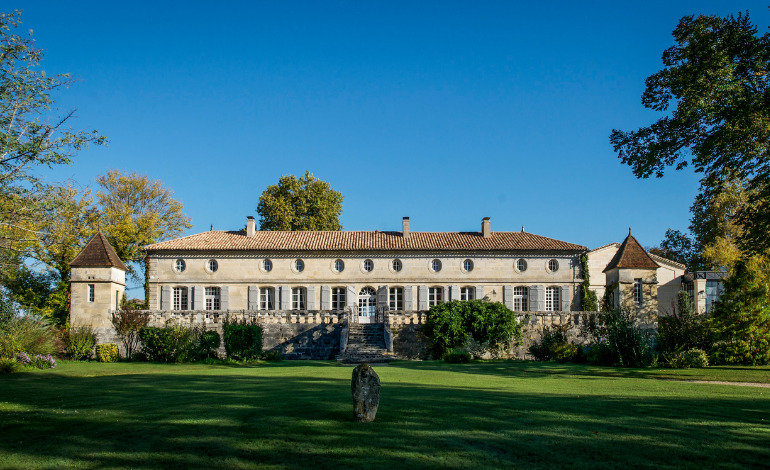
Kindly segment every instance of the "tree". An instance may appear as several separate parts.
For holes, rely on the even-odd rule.
[[[142,262],[146,255],[143,246],[179,236],[187,229],[191,227],[190,218],[183,213],[183,203],[173,198],[173,191],[164,187],[161,181],[149,179],[147,175],[133,173],[124,175],[118,170],[111,170],[105,175],[97,177],[99,188],[96,195],[100,219],[101,229],[121,260],[126,262],[130,274],[136,279],[141,279],[139,271],[144,272],[145,268]]]
[[[736,264],[733,275],[725,281],[725,291],[715,305],[707,324],[713,333],[712,362],[724,364],[742,364],[757,365],[770,363],[770,259],[756,256],[751,258],[748,262],[740,261]]]
[[[662,176],[666,167],[673,166],[678,170],[690,165],[704,174],[701,183],[701,197],[709,199],[723,188],[721,183],[730,178],[745,179],[753,193],[739,216],[745,231],[741,236],[742,247],[754,253],[770,250],[770,166],[770,76],[767,69],[770,64],[770,32],[759,36],[747,13],[723,18],[713,16],[683,17],[673,33],[676,44],[663,53],[663,69],[647,78],[641,104],[655,111],[667,112],[672,104],[672,111],[651,125],[631,132],[613,130],[610,140],[621,161],[630,166],[637,177]]]
[[[72,79],[67,75],[50,75],[40,69],[40,62],[43,57],[43,52],[35,47],[31,34],[24,36],[13,32],[20,24],[20,12],[0,13],[0,264],[17,263],[36,241],[41,233],[36,224],[44,210],[49,207],[51,199],[46,197],[49,187],[37,172],[37,168],[70,163],[74,153],[91,143],[102,144],[106,139],[96,131],[86,132],[72,130],[67,126],[74,115],[74,110],[59,116],[54,109],[53,92],[72,83]],[[22,254],[21,258],[13,254]]]
[[[693,259],[696,254],[693,246],[694,242],[689,236],[678,230],[673,230],[669,228],[666,232],[663,240],[658,247],[650,249],[650,253],[672,260],[690,267],[692,266]]]
[[[257,211],[260,217],[260,230],[289,231],[333,231],[342,230],[339,218],[342,211],[342,194],[332,189],[328,183],[317,179],[307,171],[304,176],[298,179],[292,175],[282,176],[277,184],[269,186],[260,197]]]

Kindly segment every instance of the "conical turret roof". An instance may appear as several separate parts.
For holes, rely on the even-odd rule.
[[[89,241],[83,249],[69,264],[72,267],[82,266],[103,267],[115,267],[124,271],[129,270],[120,259],[104,235],[99,230]]]
[[[603,273],[615,268],[638,269],[656,269],[660,267],[651,257],[631,234],[631,230],[629,227],[629,234],[620,247],[611,261],[603,271]]]

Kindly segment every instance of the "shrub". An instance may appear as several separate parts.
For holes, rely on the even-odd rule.
[[[658,320],[658,330],[657,339],[658,349],[661,354],[668,354],[695,349],[710,350],[712,343],[711,335],[706,323],[706,317],[702,315],[681,313],[677,316],[661,316]]]
[[[191,328],[190,351],[189,357],[194,360],[199,361],[209,358],[215,358],[217,355],[217,350],[221,344],[221,339],[219,333],[213,330],[206,330],[205,324],[202,326]]]
[[[0,330],[0,357],[12,358],[23,351],[29,354],[39,354],[44,355],[56,353],[59,349],[61,344],[58,333],[48,320],[36,315],[26,315],[22,317],[15,315],[5,321]]]
[[[254,322],[232,320],[226,319],[223,323],[223,333],[225,348],[228,358],[239,360],[258,359],[262,351],[262,328]]]
[[[700,349],[689,349],[691,350],[674,352],[664,356],[666,365],[672,368],[701,368],[706,367],[709,365],[707,353]]]
[[[74,360],[87,360],[91,358],[96,341],[96,337],[92,328],[88,327],[81,327],[77,328],[70,328],[65,335],[65,343],[68,356]]]
[[[450,363],[469,363],[471,359],[470,353],[466,351],[454,351],[449,353],[444,356],[444,361]]]
[[[111,343],[104,343],[96,345],[96,356],[99,362],[111,363],[117,361],[119,357],[119,350],[117,344]]]
[[[584,346],[582,354],[586,361],[592,364],[604,366],[613,366],[617,361],[617,356],[612,348],[610,347],[605,338],[601,338],[598,342]]]
[[[127,358],[133,358],[134,353],[137,351],[139,345],[140,337],[139,333],[142,328],[146,327],[149,321],[149,317],[147,313],[140,310],[130,309],[126,308],[113,312],[112,323],[124,347],[124,351]]]
[[[275,349],[273,350],[263,351],[260,356],[260,359],[267,361],[279,361],[283,359],[283,357],[280,351]]]
[[[515,314],[500,303],[478,300],[471,301],[452,301],[432,306],[428,312],[424,331],[431,344],[432,356],[439,358],[456,349],[467,347],[471,338],[478,344],[489,344],[489,349],[499,351],[507,349],[513,340],[521,339],[521,329]]]
[[[160,328],[156,327],[144,327],[139,330],[139,335],[143,347],[143,351],[149,360],[154,362],[173,363],[184,362],[188,357],[190,350],[190,329],[178,325]]]
[[[56,367],[56,362],[54,358],[49,354],[44,355],[38,354],[33,357],[29,363],[29,366],[34,367],[40,369],[47,369]]]
[[[540,341],[533,344],[529,347],[529,352],[537,361],[546,361],[553,359],[563,362],[567,362],[573,360],[578,354],[579,348],[575,345],[569,343],[566,334],[567,326],[554,326],[552,327],[544,327],[542,337]]]
[[[599,348],[606,348],[600,351],[604,365],[614,365],[626,367],[646,367],[654,364],[657,358],[654,352],[654,336],[651,332],[636,325],[630,312],[618,309],[584,317],[582,334],[590,340],[593,345],[600,344]]]
[[[7,374],[16,372],[20,369],[21,365],[16,359],[10,358],[0,358],[0,374]]]

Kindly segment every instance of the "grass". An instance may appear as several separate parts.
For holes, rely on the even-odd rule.
[[[376,369],[382,380],[381,404],[375,423],[362,424],[352,421],[350,378],[352,367],[326,362],[284,362],[248,367],[122,363],[112,364],[61,362],[57,369],[0,376],[0,468],[390,468],[581,468],[612,467],[731,468],[766,467],[770,459],[770,388],[685,383],[674,380],[717,380],[770,383],[770,368],[713,368],[698,370],[620,369],[561,364],[505,361],[451,365],[440,362],[398,362]]]

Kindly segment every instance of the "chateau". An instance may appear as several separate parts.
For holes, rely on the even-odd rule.
[[[310,328],[272,327],[278,332],[271,338],[269,325],[342,325],[344,331],[327,331],[340,352],[345,350],[349,324],[385,324],[399,346],[399,325],[419,325],[429,307],[445,301],[480,299],[501,302],[539,329],[544,325],[579,322],[580,289],[585,279],[580,258],[586,254],[590,286],[600,300],[607,290],[616,305],[635,310],[642,321],[653,326],[659,313],[672,303],[682,286],[683,265],[647,253],[630,233],[622,244],[614,243],[589,251],[587,247],[521,231],[511,232],[492,231],[490,218],[483,218],[480,232],[411,232],[408,217],[403,218],[401,232],[373,231],[285,232],[257,231],[254,218],[248,217],[246,231],[211,231],[145,246],[149,285],[148,309],[158,323],[171,320],[217,324],[221,314],[232,314],[262,322],[266,327],[266,340],[286,352],[285,346]],[[125,268],[101,233],[97,234],[72,262],[71,325],[89,325],[107,332],[110,328],[111,309],[116,308],[125,288]],[[384,348],[394,351],[386,330]],[[305,349],[317,346],[305,340]]]

